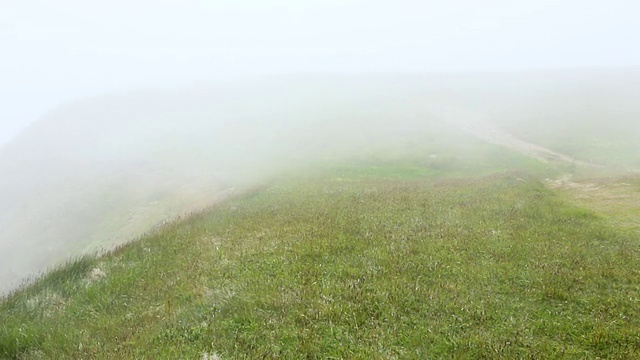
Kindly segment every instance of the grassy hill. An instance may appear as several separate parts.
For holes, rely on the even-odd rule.
[[[0,153],[0,209],[0,291],[6,279],[20,279],[76,256],[73,261],[16,290],[0,302],[0,359],[129,358],[184,358],[207,359],[250,358],[637,358],[640,354],[638,299],[640,295],[638,207],[638,142],[634,142],[636,103],[625,104],[636,89],[631,78],[615,74],[595,79],[588,74],[549,74],[452,76],[277,79],[177,91],[148,92],[86,100],[57,110]],[[527,141],[544,146],[580,161],[541,160],[527,155]],[[494,125],[523,140],[515,147],[495,145],[482,140]],[[102,256],[84,256],[103,246],[107,248],[121,246]],[[192,214],[157,227],[163,219],[187,212]],[[481,134],[466,131],[478,121],[482,122]],[[235,187],[232,198],[220,203],[222,194]],[[606,165],[594,167],[583,164],[591,161]],[[604,95],[616,88],[614,99]]]
[[[640,168],[638,87],[638,71],[610,71],[554,72],[551,73],[435,75],[305,75],[213,83],[179,89],[143,90],[79,100],[58,107],[0,151],[0,263],[0,295],[8,292],[23,280],[73,257],[127,242],[169,218],[206,207],[234,188],[239,192],[299,166],[319,162],[328,164],[348,160],[377,164],[405,162],[407,157],[437,172],[455,171],[461,159],[492,160],[496,167],[511,168],[511,156],[497,148],[492,155],[478,150],[472,136],[461,130],[479,120],[488,120],[521,138],[583,161],[618,166],[617,173]]]
[[[543,172],[496,172],[490,163],[483,165],[486,175],[468,176],[429,173],[429,167],[410,161],[401,164],[343,163],[287,177],[169,225],[103,257],[79,259],[7,298],[0,306],[0,358],[185,358],[204,359],[255,358],[597,358],[635,358],[640,355],[639,312],[636,301],[640,296],[638,232],[614,224],[598,213],[577,205],[562,192],[549,189],[539,180]]]

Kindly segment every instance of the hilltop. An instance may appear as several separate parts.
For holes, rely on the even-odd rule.
[[[402,76],[266,79],[256,82],[210,85],[177,91],[143,92],[85,100],[59,108],[0,153],[0,168],[9,175],[0,180],[2,254],[13,254],[2,261],[4,282],[29,276],[73,257],[78,258],[7,297],[0,305],[0,355],[11,358],[189,357],[194,358],[281,357],[397,358],[457,355],[464,357],[637,357],[637,312],[631,301],[638,296],[637,263],[639,247],[634,200],[638,190],[638,105],[629,101],[637,91],[633,76],[552,73],[510,76]],[[81,257],[102,248],[112,250],[99,257]]]

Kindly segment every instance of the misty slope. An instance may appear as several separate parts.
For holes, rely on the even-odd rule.
[[[336,158],[365,153],[373,147],[403,152],[399,140],[411,144],[434,131],[434,123],[425,121],[427,114],[406,91],[396,93],[399,98],[388,98],[386,86],[371,87],[372,82],[344,81],[325,82],[313,79],[309,82],[275,80],[231,84],[174,91],[146,92],[84,100],[60,108],[48,115],[0,153],[0,240],[1,252],[0,289],[6,289],[9,281],[15,281],[83,251],[112,246],[139,235],[166,218],[214,203],[221,191],[255,185],[284,169],[305,161]],[[387,124],[390,120],[395,124],[391,129]]]
[[[85,258],[64,267],[0,302],[0,357],[20,359],[139,359],[143,358],[246,359],[352,358],[359,359],[429,358],[564,359],[606,358],[635,359],[640,355],[640,309],[636,306],[640,292],[638,232],[629,232],[588,209],[572,205],[570,200],[523,171],[480,177],[469,171],[466,178],[432,177],[414,173],[415,162],[402,164],[367,166],[353,164],[310,176],[305,173],[251,192],[169,226],[98,259]]]
[[[620,77],[618,73],[604,74],[594,82],[590,73],[579,73],[568,76],[549,74],[500,75],[304,76],[241,81],[170,90],[145,91],[81,100],[57,108],[0,151],[0,266],[0,293],[14,282],[79,253],[112,246],[134,238],[169,217],[209,205],[220,198],[220,194],[234,188],[239,192],[305,164],[333,164],[345,160],[391,162],[408,157],[420,160],[420,171],[433,173],[461,165],[467,171],[483,161],[501,163],[505,170],[514,158],[490,147],[479,147],[478,140],[460,130],[466,123],[488,118],[522,136],[558,148],[558,140],[574,136],[578,119],[556,114],[585,114],[583,86],[574,86],[576,79],[606,93],[610,88],[622,89],[618,93],[634,95],[639,86],[628,77]],[[637,107],[629,102],[629,113],[616,112],[629,98],[590,97],[589,106],[600,109],[590,118],[591,124],[632,125]],[[572,139],[591,151],[617,133],[592,131],[587,138]],[[637,159],[637,143],[625,141],[615,151],[627,151],[629,164]],[[463,110],[464,117],[451,118],[452,110]]]

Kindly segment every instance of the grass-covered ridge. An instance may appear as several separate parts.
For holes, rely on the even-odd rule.
[[[614,228],[598,214],[576,207],[534,177],[520,172],[464,178],[438,178],[408,170],[395,177],[378,168],[355,171],[333,171],[322,176],[279,182],[177,223],[99,259],[83,259],[52,273],[34,285],[16,293],[0,304],[0,358],[363,358],[587,358],[604,357],[637,358],[640,354],[640,308],[639,243],[635,234]]]

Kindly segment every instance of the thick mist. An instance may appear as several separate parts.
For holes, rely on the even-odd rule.
[[[551,158],[609,167],[620,173],[639,168],[640,30],[637,19],[640,3],[625,1],[450,1],[303,1],[154,1],[4,0],[0,8],[0,294],[27,278],[75,256],[124,243],[173,218],[278,179],[345,162],[391,162],[409,158],[428,168],[437,169],[503,161],[497,154],[511,151],[543,163]]]
[[[539,69],[603,68],[640,66],[640,29],[636,14],[640,13],[640,3],[626,0],[599,1],[595,0],[523,1],[494,0],[481,2],[469,0],[439,1],[397,1],[325,0],[293,1],[289,0],[239,1],[185,0],[181,1],[117,0],[101,3],[76,0],[3,0],[0,5],[0,42],[2,49],[0,60],[0,146],[51,109],[75,99],[127,91],[132,88],[176,86],[215,79],[303,73],[436,73],[517,71]]]
[[[208,206],[230,195],[261,184],[276,175],[315,161],[340,159],[372,153],[374,147],[379,150],[403,145],[397,140],[405,141],[439,124],[426,120],[429,116],[412,89],[398,89],[397,99],[386,92],[396,85],[384,79],[343,79],[327,80],[320,77],[307,79],[279,78],[234,82],[174,90],[141,92],[84,99],[60,107],[32,126],[0,153],[0,172],[5,175],[0,180],[0,265],[1,283],[4,290],[29,276],[76,255],[114,246],[140,235],[172,217]]]
[[[82,99],[61,106],[38,121],[0,152],[0,287],[4,292],[31,276],[72,257],[123,244],[178,215],[201,209],[235,194],[329,164],[353,161],[379,162],[418,158],[428,168],[474,156],[481,162],[472,143],[489,142],[510,152],[523,150],[493,138],[497,128],[524,143],[529,141],[574,160],[604,164],[623,172],[640,168],[640,106],[635,102],[640,90],[639,73],[543,72],[516,75],[420,75],[286,76],[227,81],[173,89],[141,91]],[[525,155],[547,161],[525,150]]]

